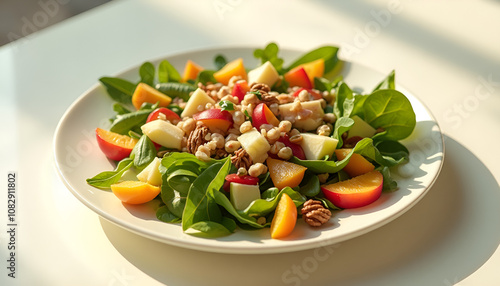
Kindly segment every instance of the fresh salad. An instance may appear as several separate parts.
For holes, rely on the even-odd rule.
[[[326,46],[308,52],[289,64],[280,58],[278,45],[271,43],[262,49],[256,49],[252,55],[261,62],[257,67],[247,67],[241,58],[228,59],[223,55],[214,55],[214,68],[201,66],[191,60],[187,61],[182,74],[165,59],[156,66],[146,61],[139,69],[140,82],[136,83],[121,78],[103,77],[99,80],[115,102],[112,107],[115,113],[108,131],[97,127],[96,136],[99,147],[107,158],[116,161],[116,167],[86,180],[89,185],[103,189],[110,189],[124,204],[141,204],[157,200],[156,217],[167,223],[181,223],[184,233],[207,238],[229,235],[237,229],[255,229],[270,228],[270,238],[279,239],[291,235],[298,219],[303,219],[312,229],[328,223],[333,213],[342,209],[364,207],[376,201],[382,193],[397,190],[397,184],[391,177],[391,168],[408,160],[409,151],[398,141],[410,136],[416,124],[416,117],[409,100],[395,88],[394,70],[368,93],[360,93],[352,90],[339,74],[343,62],[337,58],[338,47]]]

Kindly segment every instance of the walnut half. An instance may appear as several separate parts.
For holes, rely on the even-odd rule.
[[[304,203],[301,212],[306,223],[312,226],[316,227],[321,225],[327,222],[331,217],[331,211],[324,207],[323,203],[321,201],[315,200],[310,199]]]

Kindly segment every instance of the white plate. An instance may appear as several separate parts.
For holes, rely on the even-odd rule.
[[[381,226],[398,217],[419,201],[429,189],[437,177],[443,162],[443,138],[436,121],[427,108],[414,96],[399,86],[398,87],[410,100],[417,116],[417,126],[411,137],[402,142],[410,149],[410,163],[398,168],[395,176],[401,189],[392,193],[384,193],[378,201],[366,207],[336,212],[328,224],[316,229],[310,227],[300,220],[290,236],[282,240],[270,239],[269,228],[253,231],[244,231],[239,229],[232,235],[216,239],[197,238],[183,233],[179,224],[163,223],[155,218],[154,203],[137,206],[124,205],[109,191],[93,188],[86,183],[85,179],[93,176],[102,171],[114,168],[101,152],[95,140],[94,131],[96,127],[109,128],[109,118],[113,115],[112,102],[101,85],[97,84],[77,99],[69,108],[60,121],[55,134],[54,147],[56,165],[63,182],[78,199],[91,209],[104,218],[135,233],[166,243],[182,247],[212,252],[249,254],[262,253],[275,253],[302,250],[339,242],[358,236]],[[178,70],[182,70],[186,60],[190,59],[205,67],[212,67],[215,54],[223,54],[229,59],[242,57],[247,67],[255,67],[258,63],[253,57],[253,48],[223,48],[189,52],[166,57]],[[388,74],[375,71],[359,64],[346,63],[343,69],[344,80],[354,89],[369,91]],[[280,54],[288,64],[302,52],[283,49]],[[138,77],[138,66],[116,76],[136,81]],[[157,65],[161,59],[152,62]]]

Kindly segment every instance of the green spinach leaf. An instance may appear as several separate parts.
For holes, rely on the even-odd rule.
[[[118,78],[110,77],[101,77],[99,80],[106,89],[109,95],[114,101],[128,105],[131,105],[131,99],[136,87],[136,84],[126,80]]]
[[[371,138],[379,140],[400,140],[409,136],[415,128],[416,122],[416,117],[410,102],[401,92],[390,89],[376,90],[366,98],[364,105],[364,120],[374,128],[381,128],[385,131],[376,134]]]
[[[225,181],[225,177],[229,172],[231,168],[231,161],[227,157],[224,163],[220,162],[213,164],[200,174],[192,184],[188,194],[183,214],[182,228],[185,231],[197,222],[206,221],[220,222],[222,218],[220,210],[217,204],[214,200],[214,193],[219,191]]]
[[[136,127],[143,125],[146,121],[148,116],[152,111],[151,109],[140,110],[120,115],[114,120],[110,128],[110,131],[121,134],[126,135],[131,130]]]
[[[141,82],[149,85],[152,86],[154,85],[155,73],[155,69],[154,65],[150,62],[144,62],[139,69],[140,81]]]
[[[390,74],[376,86],[372,92],[382,89],[395,89],[395,72],[393,69]]]
[[[101,188],[110,188],[111,185],[117,183],[120,179],[125,171],[129,170],[133,165],[133,159],[129,158],[123,158],[118,164],[114,171],[105,171],[100,173],[93,177],[86,180],[88,184],[94,187]]]
[[[143,169],[149,164],[153,161],[156,156],[156,149],[153,143],[146,135],[142,135],[141,137],[132,150],[131,154],[134,154],[134,166],[139,170]]]
[[[260,59],[260,64],[263,64],[268,61],[272,64],[279,74],[283,74],[282,68],[283,66],[284,60],[278,56],[279,50],[279,46],[275,43],[270,43],[263,49],[256,49],[253,54],[255,58]]]
[[[159,64],[158,71],[158,80],[160,83],[173,82],[179,82],[181,81],[181,77],[180,75],[173,65],[171,65],[169,61],[165,60],[164,60]]]
[[[324,72],[325,74],[331,71],[336,65],[339,61],[337,54],[339,49],[338,47],[330,46],[325,46],[318,48],[311,51],[302,56],[298,59],[293,62],[287,69],[287,71],[301,64],[307,63],[318,59],[323,58],[325,62],[324,61],[325,67]]]
[[[216,55],[216,57],[214,59],[214,63],[215,65],[217,70],[219,70],[223,68],[227,63],[227,61],[225,57],[224,56],[219,54],[220,55]]]

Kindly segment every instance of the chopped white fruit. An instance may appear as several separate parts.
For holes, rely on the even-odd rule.
[[[327,155],[331,157],[335,150],[339,140],[330,137],[309,133],[301,133],[303,139],[300,144],[304,152],[305,156],[307,160],[318,160],[323,159]]]
[[[278,73],[272,64],[268,61],[266,62],[260,66],[248,72],[248,80],[249,84],[256,83],[262,83],[266,84],[270,87],[272,87],[276,82],[279,78],[279,74]]]
[[[155,186],[160,186],[162,183],[162,176],[159,170],[159,167],[161,163],[160,159],[156,156],[153,161],[137,175],[137,177],[140,181],[148,183]]]
[[[376,133],[376,129],[374,128],[365,121],[358,116],[356,115],[350,118],[354,120],[354,124],[348,132],[348,138],[352,137],[357,136],[364,138],[366,137],[370,138]]]
[[[257,199],[261,199],[259,185],[247,185],[238,183],[230,182],[230,200],[236,210],[243,210],[247,208],[250,204],[252,202]]]
[[[262,163],[266,160],[268,156],[267,152],[269,151],[271,147],[269,143],[265,137],[261,133],[257,131],[254,127],[252,130],[242,134],[237,139],[240,143],[242,147],[248,154],[254,163]]]
[[[309,101],[297,103],[295,102],[284,104],[279,105],[279,113],[282,120],[287,120],[291,121],[294,127],[306,131],[314,130],[321,125],[323,121],[324,113],[322,106],[322,100],[312,100],[314,101]]]
[[[185,107],[181,115],[182,118],[186,117],[190,117],[194,114],[198,113],[204,110],[198,110],[199,106],[201,106],[205,107],[207,103],[211,103],[211,104],[215,105],[215,101],[208,95],[202,89],[198,88],[192,94],[187,102]]]
[[[141,131],[153,141],[167,148],[181,150],[181,143],[184,133],[184,131],[167,121],[161,120],[155,120],[147,123],[141,126]]]

